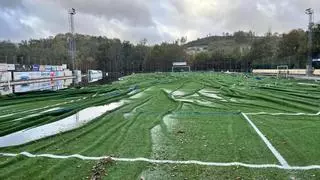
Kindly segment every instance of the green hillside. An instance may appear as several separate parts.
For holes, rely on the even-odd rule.
[[[218,53],[218,52],[230,54],[230,53],[239,52],[239,51],[243,53],[244,51],[249,52],[252,42],[254,39],[258,39],[258,37],[254,37],[246,36],[242,38],[240,36],[240,38],[236,36],[209,36],[211,37],[207,37],[195,40],[190,42],[185,45],[185,48],[196,47],[203,46],[207,46],[208,51],[212,53]]]

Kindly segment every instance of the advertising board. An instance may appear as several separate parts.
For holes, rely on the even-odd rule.
[[[2,87],[0,87],[0,95],[8,95],[13,93],[13,91],[12,87],[6,86]]]
[[[25,84],[19,85],[15,85],[14,88],[14,92],[16,93],[20,93],[34,91],[51,90],[52,88],[52,83],[50,82],[41,82],[39,83]]]
[[[56,71],[55,73],[55,77],[63,77],[64,76],[64,72],[62,71]]]
[[[101,70],[88,70],[88,78],[91,79],[99,79],[99,80],[103,78],[103,75]]]
[[[64,76],[67,77],[72,76],[72,71],[68,70],[64,70]]]
[[[67,64],[62,64],[62,69],[65,70],[67,69]]]
[[[7,82],[12,80],[11,73],[12,72],[0,72],[0,82]]]
[[[24,80],[40,79],[41,77],[41,72],[13,72],[13,78],[15,81]]]
[[[52,66],[50,65],[46,65],[45,67],[45,71],[49,72],[52,71]]]
[[[3,63],[0,63],[0,71],[7,71],[7,64]]]
[[[73,72],[74,76],[79,77],[83,76],[82,75],[80,70],[74,70]]]
[[[41,76],[40,74],[41,78],[50,78],[50,72],[41,72]]]
[[[29,72],[14,72],[13,75],[13,77],[15,81],[22,80],[30,80],[31,78],[31,76]]]
[[[46,66],[44,65],[40,65],[39,70],[39,71],[43,72],[46,71]]]
[[[7,70],[10,71],[15,71],[15,64],[7,64]]]
[[[36,64],[35,63],[32,67],[32,70],[35,71],[39,71],[40,69],[40,65]]]

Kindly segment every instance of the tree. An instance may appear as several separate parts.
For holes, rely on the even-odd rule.
[[[110,46],[109,42],[107,41],[105,41],[105,42],[99,45],[97,55],[97,61],[98,65],[100,68],[102,70],[106,72],[111,72],[112,69],[110,65],[111,65],[111,59],[107,56],[109,55],[108,53]]]
[[[287,34],[283,34],[283,36],[279,44],[278,56],[281,57],[294,56],[298,54],[298,52],[303,53],[304,55],[306,49],[303,49],[306,47],[303,45],[306,41],[306,32],[305,32],[301,29],[297,29],[299,30],[293,30],[291,31]]]
[[[315,25],[315,26],[313,30],[313,53],[315,57],[316,55],[316,58],[320,58],[320,24],[319,24]]]
[[[181,37],[180,40],[180,45],[184,45],[187,41],[187,36],[185,37]]]
[[[176,61],[185,61],[185,57],[186,57],[185,53],[182,47],[175,43],[169,44],[171,43],[163,43],[160,45],[155,45],[151,50],[150,55],[146,62],[146,67],[147,71],[170,71],[172,66],[172,63]]]
[[[0,41],[0,63],[1,61],[4,62],[9,62],[13,63],[11,58],[9,58],[13,56],[16,55],[17,51],[18,50],[16,45],[13,43],[9,41]]]
[[[249,55],[243,58],[247,61],[246,65],[250,64],[254,64],[257,67],[263,66],[267,64],[271,65],[272,64],[277,64],[276,59],[278,50],[279,38],[279,37],[274,36],[270,35],[272,36],[267,36],[256,39],[253,41],[251,49]]]
[[[233,36],[234,36],[235,41],[238,43],[244,43],[248,42],[250,34],[249,36],[249,33],[247,33],[243,31],[237,31],[239,32],[235,32]]]

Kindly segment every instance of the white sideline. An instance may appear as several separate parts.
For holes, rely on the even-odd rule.
[[[281,165],[285,167],[289,167],[289,166],[287,162],[282,156],[273,146],[269,141],[255,125],[247,116],[246,114],[242,113],[241,113],[242,115],[249,123],[254,129],[264,142],[267,146],[272,152],[276,158],[277,158]]]
[[[263,112],[260,112],[256,113],[246,113],[244,114],[251,115],[270,115],[274,116],[281,115],[296,116],[319,116],[320,114],[320,112],[316,113],[317,114],[303,113],[273,113]]]
[[[3,115],[0,116],[0,118],[3,118],[11,116],[18,114],[19,114],[35,111],[42,110],[44,109],[53,107],[63,105],[77,101],[85,100],[88,97],[84,97],[76,100],[67,101],[51,105],[40,108],[32,109],[24,111],[19,111],[21,112],[14,113]]]
[[[191,164],[207,166],[227,167],[232,166],[240,166],[250,168],[275,168],[289,170],[305,170],[320,169],[320,165],[300,166],[287,166],[272,164],[250,164],[238,162],[231,162],[227,163],[219,162],[206,162],[194,160],[181,161],[175,160],[158,160],[139,157],[140,158],[118,158],[106,156],[94,157],[85,156],[77,154],[69,155],[64,155],[42,154],[37,154],[39,155],[32,154],[28,152],[22,152],[17,154],[15,153],[0,153],[0,156],[11,157],[15,157],[21,155],[31,158],[42,157],[44,157],[56,159],[62,159],[77,158],[83,160],[98,160],[106,158],[110,158],[115,161],[126,162],[144,162],[162,164]]]

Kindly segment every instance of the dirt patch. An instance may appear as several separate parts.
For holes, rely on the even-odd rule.
[[[108,175],[106,170],[106,166],[110,165],[115,161],[110,157],[106,157],[108,158],[104,158],[100,160],[99,160],[97,164],[93,166],[92,170],[92,174],[90,178],[90,180],[99,180],[103,179],[103,176],[107,176]]]

